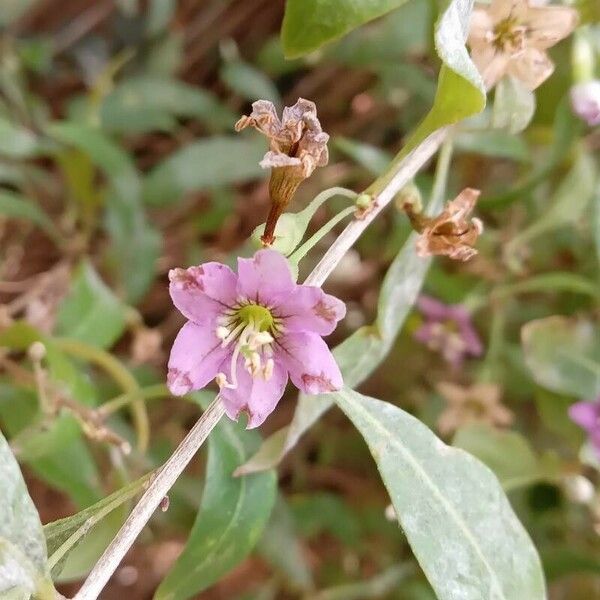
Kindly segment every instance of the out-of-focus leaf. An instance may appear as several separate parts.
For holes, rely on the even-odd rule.
[[[507,491],[556,476],[558,473],[549,469],[551,465],[542,461],[535,453],[524,436],[514,431],[500,431],[483,424],[473,424],[459,429],[451,444],[468,452],[483,462],[495,473],[503,487]]]
[[[66,336],[103,348],[108,348],[112,346],[124,331],[126,319],[125,307],[114,295],[111,290],[101,279],[89,261],[83,260],[74,274],[69,295],[64,300],[60,307],[57,324],[58,332]]]
[[[493,157],[506,158],[521,162],[525,162],[529,160],[529,148],[522,138],[505,132],[492,130],[488,131],[471,131],[459,132],[455,139],[455,147],[465,152],[470,152]]]
[[[22,219],[30,221],[39,226],[49,237],[55,241],[59,239],[56,229],[48,215],[36,204],[28,198],[16,193],[5,191],[0,191],[0,217],[4,216],[8,218]]]
[[[242,97],[252,102],[258,99],[262,99],[269,100],[277,105],[281,105],[281,98],[277,89],[270,79],[262,72],[250,64],[237,60],[224,63],[220,73],[221,79],[236,93]]]
[[[175,203],[187,192],[197,191],[252,179],[259,177],[265,173],[258,164],[262,159],[266,149],[265,141],[256,136],[234,138],[218,136],[201,140],[193,143],[177,151],[151,171],[144,183],[144,198],[147,203],[159,206],[164,206]]]
[[[593,234],[595,243],[596,253],[598,260],[600,265],[600,187],[596,192],[592,205],[592,220]]]
[[[281,35],[284,51],[287,58],[296,58],[319,48],[323,45],[340,37],[359,26],[380,16],[402,5],[407,0],[370,0],[366,1],[346,0],[287,0]]]
[[[557,547],[553,544],[552,548],[541,552],[544,569],[549,581],[556,580],[566,575],[574,573],[592,573],[600,575],[600,560],[595,554],[593,550],[581,550],[571,547]]]
[[[35,0],[3,0],[2,9],[0,12],[0,27],[6,27],[18,19],[34,4]]]
[[[333,353],[340,368],[347,387],[355,387],[367,379],[388,353],[410,309],[414,303],[420,291],[431,263],[431,259],[424,259],[416,256],[416,234],[411,234],[388,269],[380,292],[377,321],[371,326],[363,326],[335,348]],[[272,468],[277,465],[296,444],[300,438],[334,403],[330,394],[318,395],[301,394],[291,424],[268,437],[254,456],[238,470],[236,474],[250,473]],[[442,198],[438,198],[435,203],[428,207],[428,212],[433,215],[441,209]]]
[[[553,126],[553,136],[552,145],[546,159],[532,172],[528,169],[526,175],[521,181],[517,181],[513,188],[496,196],[483,198],[482,203],[487,207],[502,208],[521,198],[549,175],[570,151],[580,126],[572,112],[569,102],[566,98],[560,104],[557,109]]]
[[[378,175],[384,172],[392,159],[387,152],[376,147],[365,143],[361,143],[351,139],[342,137],[335,137],[332,144],[339,150],[374,175]]]
[[[546,596],[544,578],[539,557],[532,542],[514,513],[496,478],[488,468],[466,452],[447,446],[417,419],[393,405],[345,389],[333,394],[336,402],[365,438],[389,493],[401,526],[417,559],[440,600],[478,600],[482,598],[544,600]]]
[[[147,10],[146,23],[146,33],[150,36],[154,36],[163,32],[168,26],[174,15],[177,5],[175,0],[150,0]]]
[[[598,297],[600,294],[600,290],[597,284],[577,274],[568,272],[551,272],[532,276],[517,282],[496,287],[493,292],[495,297],[509,297],[520,293],[555,292],[563,291]]]
[[[492,127],[499,129],[506,129],[510,133],[515,134],[520,132],[526,128],[530,122],[535,112],[536,105],[534,93],[521,84],[519,81],[511,76],[506,76],[500,81],[496,87],[492,116]]]
[[[108,251],[111,264],[118,274],[130,301],[135,302],[141,298],[154,278],[154,264],[160,252],[161,239],[158,231],[148,223],[140,198],[141,186],[139,177],[134,165],[127,153],[99,130],[69,122],[49,126],[49,133],[61,141],[74,146],[89,155],[92,160],[108,178],[110,187],[106,202],[106,227],[113,241]]]
[[[393,566],[380,573],[355,583],[344,584],[321,590],[312,596],[312,600],[359,600],[378,599],[384,597],[398,589],[402,582],[413,570],[409,564],[404,566]]]
[[[559,186],[554,195],[550,205],[537,220],[513,238],[506,247],[507,256],[514,256],[517,250],[525,244],[549,231],[568,224],[577,223],[596,191],[596,185],[597,177],[595,163],[592,157],[586,153],[580,152],[574,165]]]
[[[275,505],[269,521],[258,544],[258,551],[265,560],[284,575],[291,586],[295,589],[305,591],[312,589],[314,585],[310,568],[303,553],[303,549],[298,539],[292,514],[283,497],[279,496]]]
[[[597,324],[584,320],[569,319],[565,317],[555,316],[529,322],[522,329],[521,334],[526,363],[536,383],[553,391],[584,399],[592,400],[600,396],[600,329]]]
[[[94,528],[117,509],[140,493],[151,476],[149,474],[116,491],[93,505],[69,517],[46,524],[43,529],[47,545],[49,558],[48,562],[53,576],[56,580],[66,565],[66,572],[62,580],[74,578],[85,574],[95,563],[104,549],[99,543],[99,539],[94,539],[89,542],[91,536],[98,538],[94,532]],[[126,516],[126,512],[121,511],[114,520],[118,530]],[[73,549],[77,549],[78,558],[67,565],[65,564]],[[82,556],[86,557],[88,565],[82,560]],[[94,552],[97,547],[99,551]]]
[[[205,90],[194,87],[172,78],[155,76],[145,76],[126,80],[118,85],[113,92],[106,97],[102,105],[100,114],[103,127],[109,131],[122,134],[141,133],[157,129],[172,130],[176,125],[176,118],[197,118],[213,132],[233,127],[236,119],[235,115],[219,102],[217,98]]]
[[[71,415],[62,415],[48,424],[34,424],[23,430],[16,436],[11,439],[11,446],[21,462],[30,462],[59,451],[80,436],[81,429],[76,420]]]
[[[247,556],[258,541],[271,513],[276,495],[276,479],[273,471],[240,478],[232,477],[233,471],[256,450],[259,438],[257,432],[244,430],[242,425],[222,419],[209,437],[209,453],[206,471],[206,480],[200,509],[184,550],[155,593],[154,600],[183,600],[191,597],[210,586]]]
[[[37,136],[28,130],[0,117],[0,156],[4,156],[16,159],[29,158],[37,155],[40,150],[40,144]],[[4,11],[4,5],[1,10]],[[2,17],[0,15],[0,22]]]
[[[48,600],[55,598],[53,583],[50,578],[47,563],[46,546],[41,523],[36,509],[29,495],[18,465],[4,436],[0,433],[0,517],[0,594],[18,591],[28,596],[34,593],[39,599]]]

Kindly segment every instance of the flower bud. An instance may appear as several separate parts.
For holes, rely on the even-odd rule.
[[[570,91],[571,104],[573,111],[579,118],[583,120],[590,126],[600,125],[600,80],[593,80],[574,85]]]

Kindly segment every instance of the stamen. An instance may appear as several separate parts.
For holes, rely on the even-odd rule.
[[[270,357],[266,362],[262,372],[263,378],[265,381],[269,381],[271,378],[273,374],[274,368],[274,360]]]

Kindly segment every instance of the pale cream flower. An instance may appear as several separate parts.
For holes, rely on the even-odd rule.
[[[514,416],[512,412],[501,403],[501,390],[498,385],[491,383],[478,383],[468,387],[464,387],[448,382],[441,382],[435,387],[446,401],[447,406],[439,417],[437,424],[438,430],[443,434],[448,434],[467,424],[476,423],[484,423],[491,426],[508,426],[513,420]]]
[[[468,43],[471,49],[471,56],[481,74],[487,89],[491,88],[506,75],[510,75],[517,79],[529,90],[533,90],[543,83],[553,72],[555,66],[548,56],[546,50],[568,36],[576,27],[578,20],[578,12],[573,8],[558,6],[541,6],[527,0],[492,0],[491,5],[478,7],[472,13]]]

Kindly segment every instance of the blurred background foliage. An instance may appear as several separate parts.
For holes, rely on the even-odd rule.
[[[123,521],[148,472],[165,460],[197,417],[209,394],[183,400],[170,398],[163,385],[167,352],[182,320],[167,296],[167,270],[207,260],[229,261],[252,250],[246,240],[268,211],[267,178],[258,166],[266,145],[256,134],[234,135],[233,124],[257,97],[269,99],[280,108],[303,96],[316,102],[323,129],[332,135],[330,164],[302,185],[291,210],[300,210],[322,190],[339,184],[360,191],[383,169],[433,103],[439,62],[432,46],[432,29],[439,10],[432,0],[414,0],[304,58],[284,60],[279,34],[285,3],[279,0],[3,0],[0,10],[0,372],[0,424],[25,475],[30,493],[45,525],[83,510],[77,519],[48,525],[45,531],[52,570],[65,594],[72,593]],[[467,264],[434,261],[424,291],[444,302],[468,307],[487,351],[458,370],[412,338],[424,317],[412,311],[386,359],[359,389],[409,410],[433,429],[446,406],[438,383],[495,383],[515,419],[508,430],[465,421],[443,437],[479,457],[494,470],[541,553],[552,599],[600,599],[600,505],[597,498],[598,463],[566,411],[575,398],[593,399],[600,395],[599,311],[600,203],[597,174],[600,131],[588,129],[571,114],[566,95],[571,84],[570,40],[552,49],[557,72],[537,91],[537,109],[531,125],[519,135],[486,126],[491,109],[462,125],[456,135],[448,197],[467,186],[483,190],[478,211],[486,226],[478,257]],[[241,480],[229,476],[260,447],[260,434],[223,422],[210,440],[209,458],[196,461],[170,493],[168,510],[156,515],[101,598],[167,598],[238,599],[311,598],[319,600],[377,598],[423,600],[435,597],[412,557],[363,440],[339,411],[331,411],[307,433],[279,468]],[[348,303],[348,316],[329,341],[334,345],[375,318],[382,279],[410,231],[402,212],[391,208],[368,229],[325,286]],[[290,392],[260,433],[267,436],[291,421],[296,397]],[[348,203],[340,198],[320,208],[310,228],[315,230]],[[329,234],[301,267],[307,272],[336,234]],[[430,193],[433,170],[425,170],[415,181],[424,197]],[[597,19],[593,1],[582,4],[587,20]],[[187,591],[179,585],[188,570],[197,580]],[[43,339],[46,356],[36,356],[30,345]],[[174,568],[191,529],[194,538]]]

